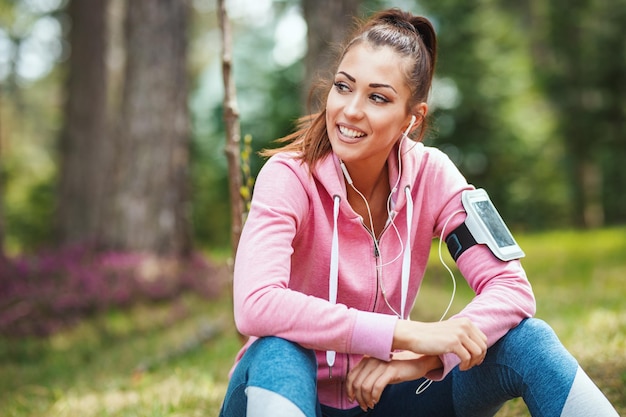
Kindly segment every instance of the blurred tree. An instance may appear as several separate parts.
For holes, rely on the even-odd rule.
[[[523,62],[519,62],[520,52],[519,39],[495,1],[461,2],[455,0],[423,1],[433,17],[438,34],[439,52],[433,95],[435,102],[430,105],[436,129],[430,140],[448,154],[472,184],[487,190],[506,220],[514,224],[523,220],[519,216],[511,217],[514,185],[524,159],[524,149],[520,131],[515,130],[505,115],[515,94],[526,94],[525,73],[526,68]],[[447,92],[448,98],[436,98],[440,91]],[[511,79],[521,80],[515,85],[511,84]]]
[[[186,28],[189,10],[187,2],[136,0],[125,3],[125,60],[121,104],[108,102],[106,62],[107,16],[108,0],[88,2],[73,0],[68,5],[69,17],[73,20],[70,41],[72,49],[69,65],[65,127],[61,139],[61,170],[58,219],[61,242],[66,243],[95,241],[103,247],[166,254],[187,254],[191,248],[191,238],[188,199],[189,120],[187,106]],[[107,108],[113,113],[107,116]]]
[[[574,210],[575,224],[586,227],[598,227],[606,222],[617,223],[626,221],[626,172],[623,168],[623,162],[626,158],[626,40],[622,31],[626,23],[626,0],[579,0],[574,2],[561,0],[546,2],[536,0],[526,3],[525,13],[533,45],[533,55],[537,63],[535,70],[559,117],[558,130],[563,146],[566,151],[570,194],[570,203]]]
[[[319,76],[328,76],[328,72],[332,70],[337,48],[352,29],[355,18],[359,17],[358,13],[362,0],[301,0],[304,17],[307,23],[307,52],[305,60],[305,81],[303,91],[305,102],[308,98],[310,87]]]
[[[122,101],[116,132],[111,138],[114,145],[115,163],[113,171],[101,172],[109,179],[100,239],[106,247],[172,254],[185,254],[191,250],[191,236],[188,201],[188,171],[190,126],[187,105],[187,41],[186,34],[189,9],[187,1],[151,0],[134,0],[128,2],[125,26],[126,52],[125,78]]]
[[[105,59],[106,55],[107,25],[106,21],[108,0],[96,0],[88,2],[73,0],[67,6],[68,17],[72,21],[69,37],[71,52],[68,64],[64,126],[60,138],[60,172],[58,196],[57,224],[60,241],[65,244],[96,237],[102,219],[103,189],[106,180],[111,178],[111,149],[107,132],[107,75]]]
[[[448,153],[471,183],[487,190],[509,224],[515,227],[539,228],[548,226],[555,227],[567,224],[568,214],[562,194],[562,174],[558,163],[560,151],[552,138],[552,116],[542,95],[533,78],[533,68],[529,53],[529,40],[525,29],[518,24],[519,18],[498,0],[483,0],[479,2],[461,2],[457,0],[421,0],[437,29],[439,44],[439,58],[430,109],[434,118],[434,133],[428,140]]]

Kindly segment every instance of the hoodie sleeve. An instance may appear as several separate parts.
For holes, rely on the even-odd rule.
[[[236,256],[234,271],[234,311],[236,325],[241,333],[255,337],[275,336],[296,342],[308,348],[370,355],[385,360],[390,360],[391,344],[396,317],[362,312],[341,304],[331,304],[328,300],[290,289],[290,280],[294,238],[309,219],[310,207],[308,189],[311,179],[305,167],[296,162],[274,157],[267,162],[257,177],[251,209],[243,230]],[[362,329],[380,332],[378,338],[369,338],[369,343],[363,342]],[[319,270],[311,270],[312,276],[328,276],[327,265],[319,265]]]
[[[497,258],[486,245],[478,244],[465,251],[457,260],[458,269],[476,294],[470,303],[454,317],[467,317],[487,335],[489,348],[511,329],[515,327],[524,319],[534,315],[536,306],[532,289],[525,272],[519,260],[505,262]],[[435,217],[435,236],[439,237],[444,226],[446,235],[453,230],[465,220],[466,214],[461,201],[461,193],[467,189],[473,189],[447,157],[442,156],[441,160],[442,168],[436,176],[440,199],[435,198],[432,210]],[[441,356],[444,367],[429,374],[429,379],[440,380],[461,362],[455,354],[447,354]]]

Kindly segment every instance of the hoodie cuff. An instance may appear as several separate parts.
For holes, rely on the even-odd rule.
[[[351,342],[351,347],[350,352],[354,353],[367,355],[381,360],[388,361],[391,359],[391,351],[393,340],[393,335],[398,318],[395,316],[377,313],[358,311]]]
[[[433,381],[440,381],[444,379],[452,369],[454,369],[460,362],[460,358],[456,354],[452,353],[447,353],[449,354],[440,355],[440,358],[443,364],[443,367],[431,371],[426,374],[425,377]]]

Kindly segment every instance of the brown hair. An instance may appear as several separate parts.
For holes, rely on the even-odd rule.
[[[433,78],[436,58],[436,37],[433,25],[425,18],[394,8],[377,13],[369,19],[360,23],[350,39],[341,50],[336,66],[337,67],[347,53],[353,46],[364,43],[376,47],[390,47],[413,64],[406,66],[405,78],[411,93],[411,98],[407,104],[407,112],[416,104],[427,101]],[[300,118],[295,132],[276,141],[285,145],[279,148],[263,150],[260,155],[269,156],[282,151],[298,152],[300,158],[311,167],[318,161],[332,151],[327,132],[326,119],[326,109],[319,112]],[[318,87],[324,91],[320,98],[325,101],[332,85],[332,79],[322,81]],[[416,142],[423,138],[426,127],[426,120],[423,116]]]

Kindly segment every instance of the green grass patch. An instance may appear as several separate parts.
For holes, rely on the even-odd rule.
[[[221,300],[213,300],[187,295],[170,302],[137,305],[127,310],[113,310],[82,322],[77,326],[43,339],[0,339],[0,415],[4,417],[48,416],[216,416],[227,385],[227,375],[241,342],[233,326],[231,302],[227,293]],[[528,255],[523,261],[537,298],[538,316],[549,322],[566,345],[622,414],[626,415],[626,288],[626,227],[588,232],[567,231],[518,236],[518,241]],[[453,287],[449,276],[440,263],[435,245],[425,281],[413,314],[414,319],[437,320],[446,308]],[[458,287],[452,310],[457,311],[471,299],[472,293],[454,268]],[[529,415],[521,401],[512,401],[498,413],[499,417]],[[444,246],[444,259],[453,266]]]

